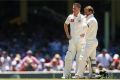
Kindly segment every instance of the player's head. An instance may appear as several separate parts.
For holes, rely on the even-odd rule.
[[[28,56],[32,56],[32,51],[30,50],[28,50],[27,53]]]
[[[73,7],[72,11],[73,9],[73,13],[76,17],[80,11],[81,7],[82,6],[78,3],[73,3]]]
[[[94,10],[92,6],[86,6],[84,9],[84,14],[87,15],[94,14]]]

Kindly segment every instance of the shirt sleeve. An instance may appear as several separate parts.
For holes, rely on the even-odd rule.
[[[88,27],[94,26],[97,26],[97,22],[96,24],[95,20],[90,20],[92,21],[88,22],[87,26],[88,24]]]
[[[70,15],[69,15],[66,20],[65,23],[66,24],[70,24]]]
[[[36,64],[39,64],[40,63],[38,59],[34,57],[32,57],[32,58]]]

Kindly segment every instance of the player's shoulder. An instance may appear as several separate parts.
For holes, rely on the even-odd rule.
[[[90,18],[92,20],[96,20],[96,18],[94,16]]]
[[[82,14],[80,14],[81,17],[86,17]]]
[[[93,22],[97,23],[97,21],[95,17],[93,17],[89,18],[90,23],[91,22]]]
[[[97,19],[94,17],[92,20],[92,22],[98,23]]]
[[[68,17],[73,17],[74,15],[73,14],[69,14]]]
[[[81,19],[82,18],[84,18],[86,17],[82,14],[80,14]]]
[[[82,14],[80,16],[83,21],[86,21],[86,16]]]
[[[96,17],[94,15],[89,19],[96,21],[97,21]]]

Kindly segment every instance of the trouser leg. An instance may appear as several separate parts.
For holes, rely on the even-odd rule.
[[[94,49],[92,54],[91,54],[89,58],[90,58],[91,62],[91,66],[89,67],[91,67],[91,71],[94,72],[95,72],[96,66],[96,50]]]
[[[97,43],[92,43],[94,44],[88,45],[86,47],[86,52],[88,53],[88,57],[89,71],[90,76],[94,71],[96,67],[96,51]]]
[[[88,61],[88,65],[89,65],[88,69],[89,71],[89,75],[92,75],[92,69],[91,65],[92,63],[91,62],[91,58],[89,56]]]
[[[71,73],[72,63],[76,53],[76,49],[74,45],[74,43],[70,42],[69,45],[68,50],[65,57],[65,62],[64,69],[63,76],[67,78],[70,74]]]
[[[77,62],[77,70],[75,75],[83,76],[84,70],[85,70],[86,60],[88,58],[85,58],[85,44],[78,44],[77,51],[76,62],[77,60],[76,64]]]
[[[94,57],[95,59],[96,55],[96,52],[94,52],[93,54],[94,49],[96,51],[96,46],[95,44],[92,48],[91,45],[87,45],[85,50],[82,51],[81,49],[82,53],[81,51],[78,62],[79,65],[78,68],[76,75],[78,75],[82,76],[85,70],[86,62],[90,55],[92,54],[92,61]],[[94,65],[93,60],[91,64],[93,63]],[[95,46],[95,47],[94,48],[94,46]],[[95,61],[95,60],[94,59],[94,61]],[[91,65],[90,64],[90,66],[91,66]]]

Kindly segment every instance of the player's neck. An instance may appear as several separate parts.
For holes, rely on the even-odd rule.
[[[77,13],[73,15],[76,17],[79,16],[80,12]]]

